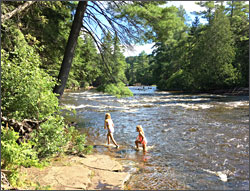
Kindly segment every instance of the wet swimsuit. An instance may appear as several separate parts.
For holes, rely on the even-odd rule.
[[[136,139],[138,141],[142,144],[147,144],[147,139],[146,141],[145,135],[143,140],[143,137],[139,134]]]

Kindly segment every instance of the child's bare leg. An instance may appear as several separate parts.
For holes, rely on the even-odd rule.
[[[110,133],[110,137],[112,141],[116,146],[117,147],[119,147],[113,137],[113,134]]]
[[[139,149],[139,143],[140,142],[136,141],[135,140],[136,148]]]
[[[110,144],[110,140],[109,133],[107,135],[108,146]]]
[[[147,144],[142,144],[143,148],[143,152],[147,152],[146,145]]]

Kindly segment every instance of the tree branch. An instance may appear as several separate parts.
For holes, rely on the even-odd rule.
[[[92,35],[91,30],[90,32],[91,28],[90,29],[90,31],[87,27],[83,26],[82,26],[86,31],[87,33],[91,35],[92,39],[94,40],[99,51],[103,62],[105,67],[106,67],[107,70],[109,75],[112,79],[113,82],[116,83],[117,83],[117,82],[113,76],[112,75],[110,71],[103,55],[100,47],[98,42],[95,38],[93,34]]]
[[[37,1],[28,1],[23,4],[18,6],[17,8],[10,12],[5,14],[6,15],[2,15],[1,20],[2,24],[3,23],[7,20],[9,19],[18,13],[19,13],[24,10],[28,7],[32,5],[32,4],[36,2]]]

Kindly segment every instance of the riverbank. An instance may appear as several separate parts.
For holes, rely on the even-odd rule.
[[[248,96],[249,94],[249,88],[240,87],[240,88],[229,89],[225,90],[214,90],[208,91],[205,93],[218,94],[224,95],[235,96]]]
[[[174,93],[191,94],[214,94],[218,95],[235,96],[248,96],[249,94],[249,88],[239,87],[241,88],[227,89],[217,89],[213,90],[197,91],[189,91],[173,90],[161,90],[164,91],[168,91]],[[161,91],[160,89],[159,91]]]
[[[64,90],[64,92],[77,91],[85,91],[93,89],[96,89],[96,87],[90,86],[86,87],[85,88],[83,87],[75,87],[69,88]]]
[[[235,87],[237,88],[229,89],[218,89],[214,90],[200,91],[195,91],[187,92],[189,91],[171,90],[164,90],[166,91],[182,93],[204,93],[217,94],[221,95],[238,96],[248,96],[249,94],[249,88],[247,87]],[[90,86],[86,88],[77,88],[65,89],[65,92],[76,91],[83,91],[92,90],[96,90],[96,87]],[[147,87],[151,87],[146,85],[141,85],[139,86],[129,86],[132,87],[138,87],[138,90],[146,90],[143,88]]]
[[[26,190],[42,189],[63,190],[101,190],[105,189],[114,190],[123,190],[125,182],[130,178],[130,174],[124,171],[123,166],[115,159],[107,155],[94,153],[94,154],[87,155],[82,157],[70,155],[63,156],[54,158],[50,166],[41,169],[33,167],[29,168],[21,167],[22,181],[25,183],[23,187],[17,189]]]

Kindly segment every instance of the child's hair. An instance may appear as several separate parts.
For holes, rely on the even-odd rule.
[[[110,113],[106,113],[105,115],[105,119],[111,119],[111,117]]]
[[[141,125],[137,125],[136,127],[139,131],[140,132],[144,135],[144,133],[143,129]]]

